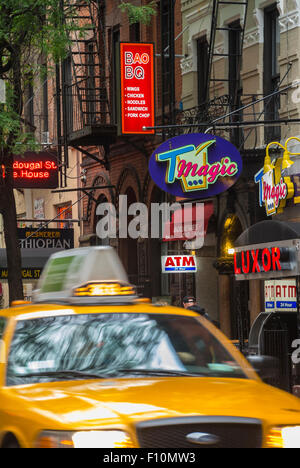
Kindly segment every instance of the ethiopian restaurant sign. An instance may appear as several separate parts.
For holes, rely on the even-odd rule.
[[[157,185],[164,191],[179,197],[188,198],[209,198],[221,193],[233,186],[241,174],[242,170],[242,160],[239,151],[229,142],[219,137],[207,134],[185,134],[168,140],[158,147],[151,157],[149,165],[149,171],[152,178]]]

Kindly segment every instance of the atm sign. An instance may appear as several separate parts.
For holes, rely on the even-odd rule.
[[[162,273],[197,273],[197,264],[195,256],[181,256],[166,256],[162,257]]]

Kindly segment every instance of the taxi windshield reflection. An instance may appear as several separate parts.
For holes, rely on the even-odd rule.
[[[247,378],[240,366],[216,338],[195,318],[170,315],[130,314],[106,314],[94,314],[47,317],[18,321],[11,345],[7,366],[6,385],[10,386],[52,381],[94,378],[129,377],[136,378],[155,375],[194,376],[240,378]]]

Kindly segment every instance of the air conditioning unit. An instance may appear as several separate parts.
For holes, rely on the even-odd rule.
[[[48,132],[42,132],[41,144],[46,146],[51,145],[50,138],[50,133]]]

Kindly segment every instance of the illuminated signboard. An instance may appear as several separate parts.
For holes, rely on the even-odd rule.
[[[273,161],[271,169],[265,172],[263,168],[255,174],[254,180],[259,186],[259,202],[260,206],[265,206],[267,216],[275,215],[283,211],[287,200],[294,197],[295,189],[290,177],[286,177],[282,176],[281,168],[282,158],[279,158],[275,161]]]
[[[51,229],[45,228],[41,229],[27,228],[18,228],[18,238],[20,242],[20,247],[28,249],[36,248],[59,249],[74,249],[74,229]]]
[[[42,271],[40,268],[26,268],[21,270],[22,278],[23,279],[32,280],[36,280],[40,278]],[[3,280],[7,280],[8,278],[8,269],[6,268],[0,268],[0,279]]]
[[[237,180],[241,174],[242,170],[242,161],[241,156],[237,149],[229,142],[219,137],[207,134],[186,134],[168,140],[158,147],[151,157],[149,164],[149,171],[152,178],[157,185],[164,191],[176,196],[184,198],[205,198],[212,197],[229,189]]]
[[[162,273],[197,273],[197,267],[196,256],[179,255],[174,256],[166,256],[162,257]]]
[[[297,312],[297,294],[296,279],[284,279],[282,280],[271,280],[265,281],[265,311],[268,312],[282,311],[293,312]]]
[[[234,252],[234,272],[237,279],[261,278],[266,277],[287,276],[296,275],[297,263],[296,247],[266,246],[257,248],[254,246],[241,251]]]
[[[120,43],[120,49],[121,71],[121,108],[122,134],[154,134],[154,130],[143,130],[143,127],[153,127],[155,123],[154,96],[154,45],[143,43]]]
[[[35,152],[27,152],[22,155],[15,155],[14,158],[13,168],[14,188],[30,188],[35,189],[39,188],[50,189],[58,187],[58,169],[57,156],[55,153],[47,152],[33,153]]]

